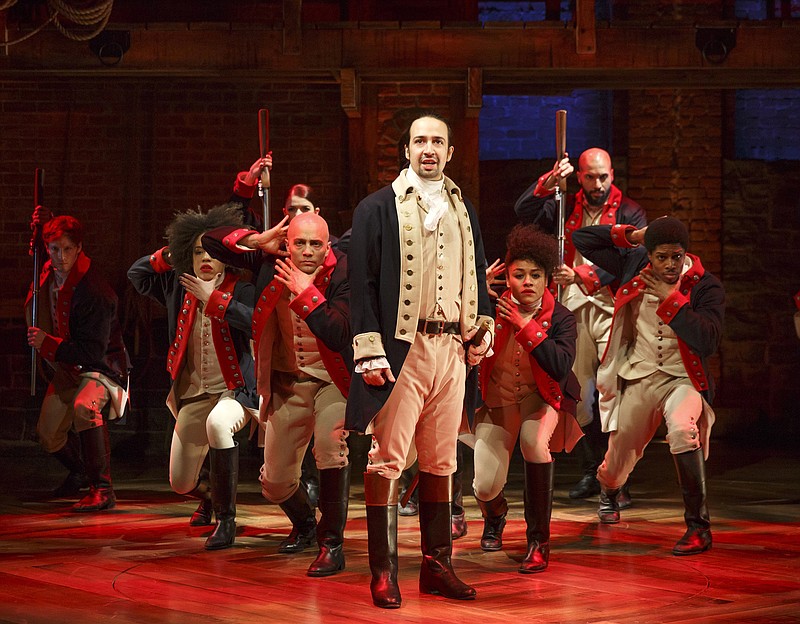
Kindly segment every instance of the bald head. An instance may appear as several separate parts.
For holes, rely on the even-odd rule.
[[[330,250],[329,231],[326,221],[316,213],[306,212],[297,215],[290,221],[287,232],[287,243],[292,263],[304,273],[311,274],[323,263]]]
[[[324,242],[328,242],[329,238],[329,229],[326,221],[319,214],[312,212],[303,212],[294,217],[289,223],[287,233],[287,238],[291,240],[293,233],[300,229],[315,228],[319,230],[320,234],[323,238]]]
[[[599,148],[590,148],[582,153],[579,159],[579,164],[577,176],[587,202],[590,206],[601,207],[606,203],[614,177],[610,156],[606,151]]]

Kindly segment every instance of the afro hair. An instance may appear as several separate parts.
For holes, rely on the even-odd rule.
[[[508,235],[506,241],[507,251],[505,261],[507,269],[515,260],[527,260],[533,262],[545,270],[548,281],[558,262],[558,248],[556,239],[533,224],[516,224]]]
[[[645,231],[644,240],[644,244],[648,253],[652,253],[658,245],[667,244],[677,244],[681,246],[684,251],[688,250],[689,238],[688,230],[682,222],[676,218],[668,216],[663,216],[651,222]]]
[[[176,272],[193,274],[193,251],[197,238],[203,234],[218,227],[242,225],[241,205],[234,203],[230,203],[213,207],[205,214],[199,209],[177,213],[174,220],[166,229],[166,233],[172,264]]]

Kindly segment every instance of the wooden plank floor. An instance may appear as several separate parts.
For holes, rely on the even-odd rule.
[[[477,587],[476,601],[458,602],[420,594],[417,588],[419,557],[417,518],[399,518],[400,580],[404,607],[391,612],[371,606],[366,548],[366,528],[361,479],[354,479],[346,540],[347,571],[327,579],[310,579],[303,573],[315,554],[277,555],[277,543],[289,532],[289,524],[278,508],[261,500],[255,478],[242,480],[238,509],[238,533],[235,548],[207,553],[201,546],[210,529],[187,527],[194,504],[169,492],[164,466],[116,465],[118,505],[113,511],[91,515],[70,514],[68,501],[48,501],[43,494],[56,482],[58,473],[41,478],[43,459],[18,456],[3,460],[3,474],[10,486],[0,499],[0,622],[81,623],[364,622],[589,622],[593,623],[714,622],[758,623],[800,622],[800,537],[799,454],[773,451],[747,451],[733,445],[717,444],[708,465],[714,546],[707,554],[691,557],[672,557],[670,548],[683,531],[682,512],[671,460],[664,444],[652,444],[633,477],[634,504],[617,526],[600,526],[595,519],[596,502],[571,502],[565,494],[578,473],[573,459],[558,460],[549,570],[537,575],[518,575],[516,568],[525,550],[519,469],[507,489],[512,504],[502,552],[484,553],[478,548],[482,522],[473,498],[467,497],[468,535],[455,543],[455,566],[461,578]],[[243,461],[243,475],[256,474],[255,458]]]

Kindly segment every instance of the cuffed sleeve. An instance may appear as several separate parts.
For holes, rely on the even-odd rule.
[[[149,257],[150,265],[156,273],[165,273],[172,270],[173,268],[166,258],[168,251],[168,247],[164,246]]]
[[[299,294],[289,303],[289,307],[303,319],[303,320],[317,308],[325,303],[325,297],[313,283]]]
[[[354,361],[382,357],[386,355],[382,342],[381,335],[377,332],[367,332],[355,336],[353,340]]]

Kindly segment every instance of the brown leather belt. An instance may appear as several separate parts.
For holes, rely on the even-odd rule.
[[[430,335],[453,334],[460,334],[460,322],[449,322],[438,320],[419,319],[417,327],[417,332]]]

